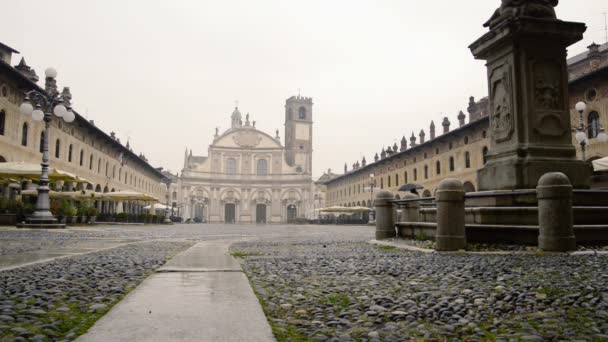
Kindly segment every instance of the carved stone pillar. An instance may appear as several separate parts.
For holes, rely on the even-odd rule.
[[[486,59],[490,102],[490,146],[487,163],[478,172],[479,190],[534,189],[543,173],[559,171],[565,173],[575,188],[588,188],[591,171],[589,164],[576,159],[576,151],[572,143],[570,117],[568,106],[568,80],[566,58],[566,48],[581,39],[586,27],[583,23],[566,22],[556,19],[552,6],[544,5],[533,12],[525,12],[530,8],[525,0],[523,5],[502,6],[488,23],[491,30],[469,46],[476,59]]]

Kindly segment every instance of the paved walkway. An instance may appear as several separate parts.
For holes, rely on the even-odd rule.
[[[80,342],[115,341],[275,341],[272,332],[259,303],[238,263],[227,251],[231,241],[224,240],[199,243],[172,259],[155,274],[148,278],[95,324],[87,333],[76,340]]]

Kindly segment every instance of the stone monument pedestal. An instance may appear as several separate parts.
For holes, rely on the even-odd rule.
[[[552,18],[539,18],[520,16],[497,20],[490,24],[490,31],[473,43],[470,48],[475,58],[487,60],[487,66],[490,106],[490,145],[487,164],[478,171],[479,191],[493,190],[534,189],[542,175],[549,172],[562,172],[569,178],[574,188],[589,188],[591,165],[577,159],[573,144],[568,101],[568,81],[566,57],[566,47],[582,39],[586,26],[582,23],[567,22]]]

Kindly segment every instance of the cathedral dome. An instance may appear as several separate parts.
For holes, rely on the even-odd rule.
[[[234,111],[232,112],[231,119],[232,124],[231,125],[233,128],[238,127],[242,125],[242,117],[241,113],[238,108],[239,107],[235,107]]]

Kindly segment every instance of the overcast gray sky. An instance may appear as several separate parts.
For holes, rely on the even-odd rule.
[[[481,26],[499,4],[499,0],[440,1],[372,0],[313,0],[301,1],[279,0],[179,0],[169,1],[135,0],[53,0],[0,0],[7,11],[0,22],[2,42],[20,51],[40,77],[47,66],[57,67],[59,86],[71,86],[75,108],[107,132],[115,131],[124,143],[129,136],[135,152],[145,152],[153,165],[180,171],[186,146],[198,155],[206,155],[216,126],[226,130],[236,99],[243,114],[249,112],[259,128],[271,133],[278,127],[283,138],[284,100],[297,93],[314,98],[314,176],[318,178],[328,167],[341,172],[345,161],[351,164],[363,155],[369,159],[383,147],[428,127],[433,118],[436,124],[446,114],[455,124],[458,111],[465,110],[469,96],[481,97],[487,94],[484,63],[473,59],[467,46],[487,30]],[[604,43],[604,12],[608,10],[606,0],[562,1],[557,9],[560,19],[586,22],[589,27],[584,40],[570,49],[570,53],[580,53],[593,41]]]

